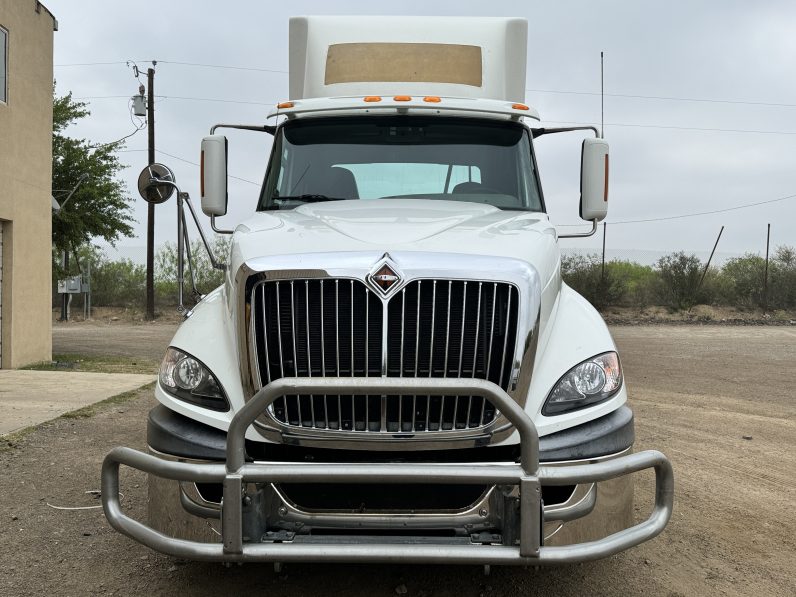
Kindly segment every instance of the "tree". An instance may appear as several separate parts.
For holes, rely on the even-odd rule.
[[[65,251],[74,253],[79,247],[98,237],[112,244],[121,238],[133,235],[132,199],[128,196],[126,186],[117,176],[123,168],[116,153],[123,145],[122,141],[103,145],[92,145],[88,140],[69,137],[65,133],[66,129],[75,122],[90,115],[86,103],[73,100],[71,92],[61,97],[53,96],[53,147],[52,182],[53,194],[57,200],[63,201],[70,190],[80,183],[77,189],[63,209],[53,213],[52,229],[54,246],[58,254]],[[56,270],[60,270],[60,263],[55,263]]]

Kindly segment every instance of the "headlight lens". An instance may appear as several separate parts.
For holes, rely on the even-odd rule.
[[[181,400],[213,410],[224,411],[229,411],[229,403],[220,385],[208,368],[197,359],[178,349],[171,347],[167,350],[161,365],[159,377],[161,386],[170,394]]]
[[[549,395],[542,410],[542,414],[548,416],[578,409],[598,403],[611,397],[622,387],[622,376],[621,367],[618,356],[615,352],[609,352],[594,357],[575,366],[560,379]]]

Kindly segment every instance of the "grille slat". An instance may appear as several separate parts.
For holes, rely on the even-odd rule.
[[[469,378],[489,380],[507,390],[512,374],[517,331],[519,296],[515,287],[507,283],[458,280],[416,280],[408,283],[386,303],[361,281],[348,279],[308,279],[302,280],[258,282],[251,293],[252,346],[262,386],[286,376],[381,376],[384,370],[389,377]],[[272,407],[273,416],[285,425],[308,428],[381,433],[467,430],[492,424],[498,413],[490,403],[477,396],[292,395],[279,398]]]

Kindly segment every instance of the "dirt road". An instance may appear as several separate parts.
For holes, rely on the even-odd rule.
[[[408,596],[599,595],[796,595],[796,403],[791,386],[796,368],[796,329],[784,327],[659,327],[617,327],[612,330],[620,347],[636,419],[637,449],[658,448],[672,458],[676,476],[676,504],[672,521],[661,537],[632,550],[596,563],[542,570],[494,569],[490,578],[474,567],[288,565],[279,576],[268,565],[235,567],[179,562],[152,552],[110,530],[100,510],[58,510],[50,506],[93,506],[99,502],[85,491],[98,489],[100,460],[110,447],[120,444],[145,447],[145,415],[153,400],[145,393],[125,404],[108,407],[90,419],[60,419],[27,436],[12,450],[0,453],[0,540],[3,546],[0,595],[209,595],[255,593],[309,597],[316,595],[393,595],[402,584]],[[144,517],[146,492],[144,475],[129,473],[122,479],[123,505],[133,516]],[[171,335],[170,327],[149,326],[150,341],[128,343],[160,353]],[[128,326],[110,326],[82,347],[88,351],[100,336],[109,344],[131,338]],[[652,476],[637,481],[638,516],[646,516],[651,499]]]

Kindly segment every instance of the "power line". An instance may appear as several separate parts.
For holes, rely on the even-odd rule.
[[[796,131],[774,131],[770,130],[738,129],[712,128],[704,127],[691,127],[672,125],[639,124],[637,123],[606,123],[606,126],[637,128],[647,128],[671,130],[679,130],[709,132],[743,133],[752,134],[785,135],[787,136],[796,135]],[[583,125],[594,126],[593,122],[557,121],[552,121],[544,120],[544,123],[574,125]]]
[[[791,136],[796,135],[796,131],[783,131],[748,129],[713,128],[707,127],[692,127],[673,125],[666,125],[634,123],[606,123],[606,126],[633,128],[650,128],[655,129],[712,132],[777,135]],[[266,106],[274,106],[277,102],[262,102],[250,100],[238,100],[222,98],[211,98],[184,96],[158,95],[159,99],[228,103],[245,105]],[[104,99],[116,99],[128,97],[127,95],[111,95],[107,96],[86,96],[74,97],[79,100]],[[552,124],[579,125],[594,125],[590,122],[572,121],[560,121],[544,120],[544,122]]]
[[[159,153],[177,160],[197,167],[201,167],[200,164],[186,159],[169,153],[159,149],[155,150]],[[261,186],[260,183],[255,182],[244,178],[228,174],[229,177],[234,179],[254,185]]]
[[[721,209],[671,216],[634,220],[624,220],[608,223],[615,224],[624,224],[652,222],[678,219],[723,213],[783,201],[796,198],[796,194],[785,196],[763,201],[755,202]]]
[[[131,60],[129,61],[114,61],[96,62],[76,63],[54,64],[53,67],[81,67],[88,66],[111,65],[126,64],[129,62],[137,62]],[[146,62],[144,61],[137,61],[140,62]]]
[[[170,61],[164,60],[158,62],[162,64],[171,64],[185,66],[233,70],[246,71],[263,72],[283,74],[290,74],[287,70],[252,67],[248,67],[229,65],[222,65],[198,63],[175,61]]]
[[[694,102],[705,103],[716,103],[773,107],[796,107],[796,103],[783,103],[756,101],[735,100],[714,98],[700,98],[628,94],[605,93],[604,96],[613,97],[635,99],[672,101]],[[597,96],[601,94],[598,92],[593,92],[569,90],[534,89],[526,88],[526,91],[538,93],[563,94]]]
[[[239,100],[219,98],[212,98],[165,95],[156,95],[155,97],[159,99],[184,100],[192,101],[213,102],[255,105],[270,106],[275,106],[277,102],[264,102],[245,100]],[[79,100],[118,99],[130,97],[127,95],[107,95],[103,96],[84,96],[74,97],[74,99]]]
[[[224,65],[178,61],[162,60],[157,60],[158,64],[170,64],[182,66],[198,67],[218,69],[273,73],[282,74],[289,74],[288,70],[230,65]],[[144,60],[135,61],[131,60],[125,61],[107,61],[95,62],[55,64],[54,67],[60,68],[63,67],[75,67],[98,66],[125,64],[139,62],[149,62]]]
[[[610,221],[609,224],[614,225],[625,224],[644,223],[664,221],[694,217],[728,212],[783,201],[796,198],[796,194],[785,196],[772,199],[719,209],[692,213],[669,216],[631,220]],[[584,224],[561,224],[562,227],[574,227],[581,226]]]
[[[87,149],[96,149],[112,145],[117,144],[133,136],[145,128],[145,123],[144,126],[138,127],[132,132],[114,141],[109,142],[91,146],[88,146]]]
[[[621,98],[666,101],[675,101],[705,103],[715,103],[769,107],[782,107],[791,108],[796,107],[796,103],[728,99],[718,98],[703,98],[672,96],[611,93],[605,93],[604,96]],[[184,66],[255,72],[263,72],[281,74],[289,74],[288,70],[231,65],[225,65],[163,60],[159,60],[158,64],[170,64]],[[575,95],[599,96],[600,92],[574,90],[538,89],[526,88],[526,92]],[[106,62],[95,62],[56,64],[55,67],[79,67],[126,64],[133,61],[108,61]]]
[[[201,167],[200,164],[169,153],[156,148],[156,152],[180,161],[197,167]],[[244,182],[261,187],[260,183],[259,183],[240,177],[228,174],[229,177]],[[123,150],[118,150],[117,153],[127,153],[148,151],[145,149],[127,149]]]

